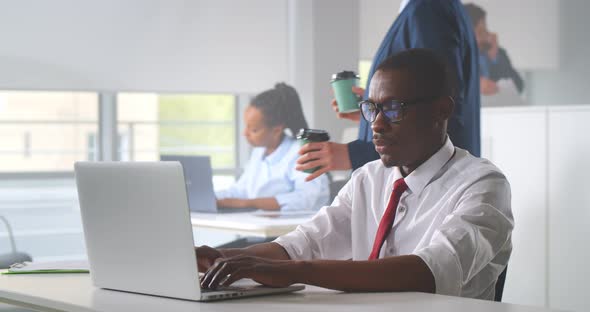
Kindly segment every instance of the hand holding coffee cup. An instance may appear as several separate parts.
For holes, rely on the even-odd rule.
[[[353,87],[357,87],[359,79],[359,76],[355,72],[351,71],[343,71],[332,75],[331,84],[337,105],[339,113],[343,113],[358,112],[359,108],[358,103],[362,97],[359,98],[359,96],[353,92]]]
[[[295,169],[301,171],[312,173],[304,180],[310,181],[329,171],[336,170],[348,170],[352,168],[348,153],[348,145],[339,143],[329,142],[329,137],[325,131],[309,129],[305,129],[298,132],[302,134],[297,136],[300,141],[301,147],[299,151],[300,156],[297,160],[297,165]],[[320,138],[316,138],[316,134],[320,134]],[[325,136],[320,133],[324,132]]]
[[[336,113],[338,118],[341,119],[347,119],[358,123],[360,120],[361,116],[360,111],[356,111],[344,113],[340,112],[337,103],[336,99],[333,99],[331,104],[332,108]],[[353,86],[352,88],[352,92],[357,95],[360,100],[364,95],[365,91],[366,90],[360,87]]]
[[[326,142],[330,139],[329,135],[325,130],[311,129],[300,129],[296,137],[300,141],[300,147],[312,142]],[[312,168],[303,170],[304,172],[309,173],[313,173],[321,168],[319,166]]]

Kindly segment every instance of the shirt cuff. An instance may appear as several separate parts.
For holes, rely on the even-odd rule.
[[[305,236],[298,228],[291,232],[287,234],[281,236],[272,241],[282,246],[288,254],[291,260],[311,260],[312,256],[307,238]]]
[[[440,245],[433,245],[417,251],[414,254],[421,258],[429,268],[434,277],[435,281],[436,294],[456,296],[460,296],[462,287],[462,269],[456,255],[454,254],[444,246]]]

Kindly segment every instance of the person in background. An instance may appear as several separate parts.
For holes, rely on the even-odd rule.
[[[369,73],[366,91],[361,88],[353,89],[357,94],[366,98],[375,70],[385,58],[398,52],[413,48],[424,48],[431,49],[446,60],[450,67],[458,90],[455,100],[455,110],[449,120],[448,133],[455,145],[468,151],[475,156],[480,156],[480,100],[477,55],[477,46],[471,23],[459,0],[404,0],[401,4],[399,14],[385,36],[373,60],[371,69]],[[359,112],[343,114],[339,113],[338,117],[360,122],[358,139],[345,145],[332,142],[310,143],[301,147],[297,170],[304,170],[320,166],[322,167],[307,178],[309,181],[328,171],[356,169],[368,162],[379,158],[372,142],[372,134],[369,123],[362,119]]]
[[[496,94],[499,90],[496,82],[501,79],[511,79],[519,92],[522,92],[524,88],[524,83],[520,75],[513,67],[506,51],[499,46],[497,33],[488,32],[486,20],[486,12],[480,7],[472,3],[468,3],[463,6],[470,17],[475,33],[477,43],[479,50],[479,66],[481,94],[486,95],[491,95]]]
[[[494,299],[496,281],[506,266],[512,249],[511,235],[514,224],[511,208],[509,183],[500,170],[487,160],[475,157],[465,150],[454,146],[446,131],[447,123],[453,112],[453,82],[443,60],[430,50],[413,48],[383,60],[372,79],[368,100],[361,102],[362,117],[372,124],[373,140],[380,160],[373,161],[356,170],[330,206],[324,207],[310,220],[272,242],[234,249],[216,249],[205,246],[196,248],[199,271],[206,272],[200,284],[206,289],[226,286],[242,278],[250,278],[268,286],[286,286],[298,282],[337,290],[362,292],[417,291],[490,300]]]
[[[327,176],[323,176],[313,181],[306,182],[307,173],[295,170],[295,162],[298,156],[299,144],[293,137],[300,128],[307,128],[307,123],[304,116],[299,96],[294,88],[283,83],[279,83],[272,89],[263,92],[255,96],[245,111],[244,116],[245,129],[243,134],[250,145],[254,147],[245,170],[236,183],[226,190],[216,192],[217,206],[227,208],[254,208],[266,210],[294,211],[309,210],[314,211],[327,204],[329,199],[329,184]],[[289,135],[284,131],[289,130]]]

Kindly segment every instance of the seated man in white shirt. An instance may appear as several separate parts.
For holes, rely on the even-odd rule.
[[[372,125],[374,144],[381,159],[367,164],[354,172],[352,178],[343,188],[330,206],[324,207],[307,223],[270,243],[255,245],[247,248],[218,250],[204,246],[196,248],[199,270],[206,273],[202,281],[202,287],[211,288],[228,285],[241,278],[250,278],[269,286],[283,286],[299,283],[346,291],[417,291],[493,300],[495,282],[507,264],[512,249],[511,240],[513,221],[510,204],[510,187],[504,175],[489,161],[472,156],[465,150],[454,147],[446,133],[447,121],[454,108],[452,80],[444,62],[429,50],[413,49],[396,54],[383,62],[372,79],[368,101],[361,103],[362,114]]]

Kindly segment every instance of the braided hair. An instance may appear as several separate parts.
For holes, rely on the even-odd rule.
[[[273,127],[282,125],[291,132],[291,136],[295,136],[299,129],[308,127],[307,123],[304,116],[300,99],[295,89],[284,83],[277,83],[273,89],[267,90],[255,96],[251,101],[251,105],[259,109],[262,113],[264,117],[264,121],[268,127]]]

